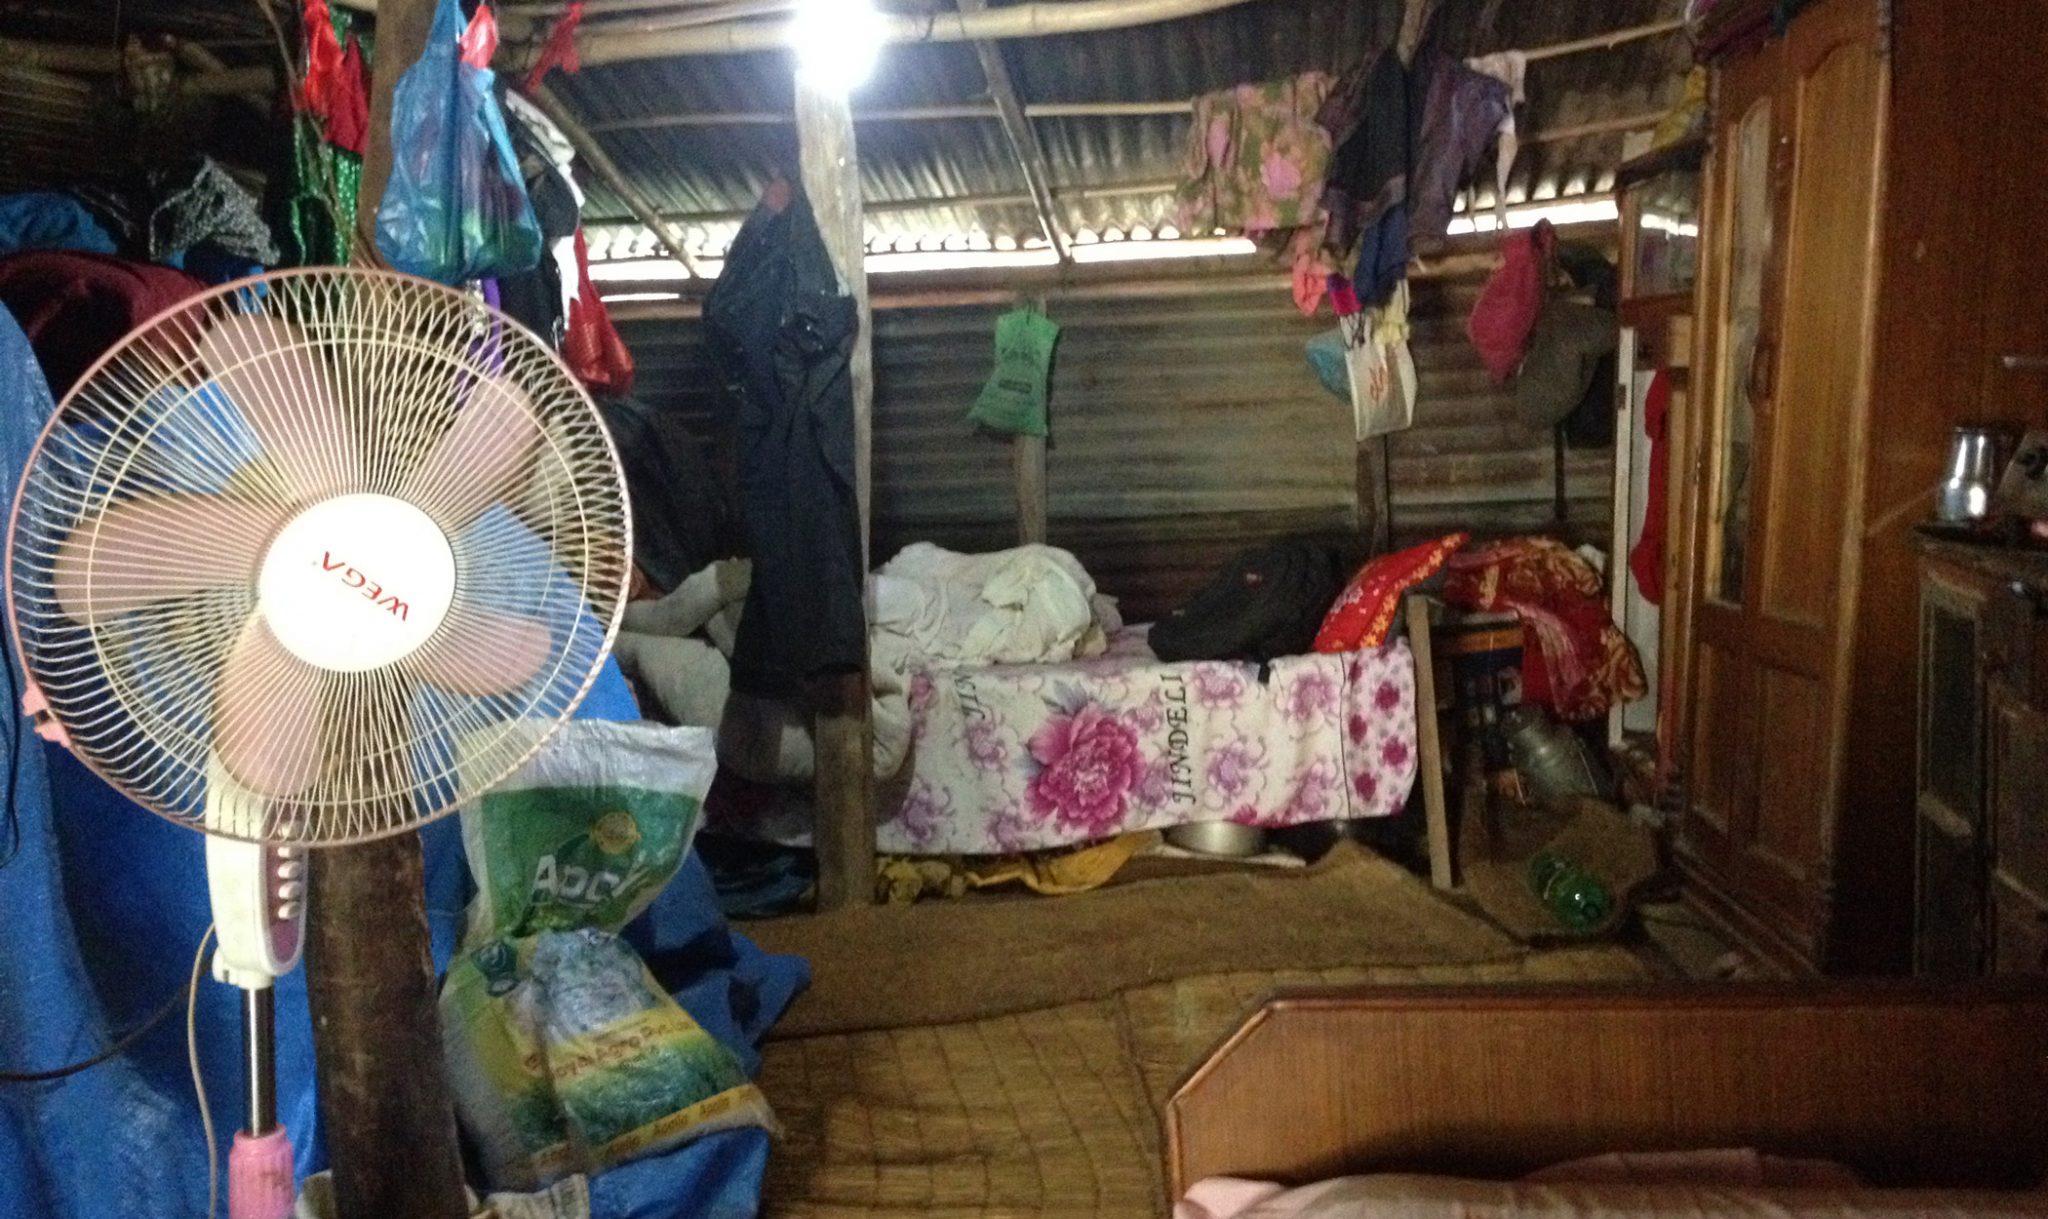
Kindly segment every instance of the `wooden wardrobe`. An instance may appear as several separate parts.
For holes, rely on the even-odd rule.
[[[1799,9],[1784,32],[1714,64],[1692,403],[1679,428],[1667,590],[1679,675],[1680,866],[1696,906],[1768,961],[1790,971],[1903,972],[1912,928],[1917,589],[1910,526],[1929,517],[1951,426],[1966,421],[2048,422],[2048,375],[2007,369],[2004,355],[2048,351],[2048,187],[2034,143],[2048,118],[2048,26],[2040,0],[1818,0]]]

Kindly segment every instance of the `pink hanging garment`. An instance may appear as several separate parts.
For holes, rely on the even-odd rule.
[[[1505,383],[1514,375],[1522,360],[1543,302],[1546,270],[1555,246],[1554,228],[1545,220],[1532,230],[1510,232],[1503,242],[1504,263],[1485,286],[1468,320],[1467,333],[1496,383]]]

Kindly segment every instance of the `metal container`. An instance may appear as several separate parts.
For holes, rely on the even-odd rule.
[[[2011,455],[2016,439],[2010,430],[1997,427],[1959,426],[1953,429],[1945,475],[1937,495],[1936,514],[1938,520],[1949,523],[1963,523],[1981,520],[1988,515],[1992,493]]]
[[[1608,798],[1611,781],[1604,767],[1572,729],[1553,720],[1543,709],[1529,703],[1509,711],[1503,725],[1512,761],[1534,797],[1551,802],[1573,796]]]
[[[1232,857],[1247,857],[1259,854],[1266,845],[1266,833],[1262,828],[1225,821],[1214,821],[1175,826],[1165,831],[1165,839],[1170,845],[1186,850],[1203,854]]]

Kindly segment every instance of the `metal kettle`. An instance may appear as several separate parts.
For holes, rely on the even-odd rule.
[[[1982,520],[1988,515],[1991,497],[2015,444],[2015,435],[2004,427],[1956,426],[1951,433],[1950,450],[1943,481],[1937,493],[1936,516],[1941,522],[1960,523]]]

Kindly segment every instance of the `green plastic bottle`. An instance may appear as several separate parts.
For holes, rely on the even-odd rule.
[[[1561,923],[1575,931],[1591,931],[1606,922],[1614,908],[1613,895],[1604,881],[1569,858],[1553,851],[1539,852],[1529,863],[1529,878],[1536,895]]]

